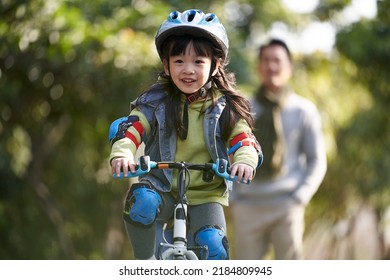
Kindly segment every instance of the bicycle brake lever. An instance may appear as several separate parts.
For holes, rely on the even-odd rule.
[[[113,174],[113,177],[117,179],[124,178],[130,178],[137,177],[144,174],[148,173],[151,169],[156,167],[158,163],[151,161],[149,156],[141,156],[139,159],[139,164],[136,165],[136,170],[133,174],[129,169],[128,176],[125,177],[123,171],[121,171],[120,176],[118,176],[115,174]]]
[[[212,165],[212,169],[218,176],[230,181],[236,182],[237,180],[237,176],[231,177],[229,172],[228,171],[228,164],[227,160],[223,159],[217,159],[215,163]],[[250,181],[247,181],[246,184],[250,184]],[[241,183],[244,183],[242,178]]]

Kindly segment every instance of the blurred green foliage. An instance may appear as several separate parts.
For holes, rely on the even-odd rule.
[[[113,120],[128,113],[129,103],[146,87],[155,80],[160,69],[159,59],[155,51],[153,37],[158,27],[170,11],[187,9],[192,7],[215,12],[228,29],[230,42],[230,70],[236,73],[239,86],[247,96],[258,85],[253,72],[255,51],[251,39],[264,32],[276,21],[283,21],[294,30],[306,24],[313,17],[323,20],[331,20],[349,1],[323,1],[316,11],[309,15],[297,15],[285,9],[278,1],[268,0],[214,1],[100,0],[92,1],[70,0],[0,0],[0,259],[131,259],[131,248],[125,234],[121,219],[122,202],[127,182],[112,180],[107,160],[110,148],[107,142],[108,127]],[[350,199],[367,199],[381,212],[389,203],[389,171],[390,167],[389,142],[389,64],[390,58],[389,13],[390,9],[388,1],[378,1],[378,17],[371,21],[360,21],[341,30],[337,36],[337,51],[330,55],[318,53],[309,56],[297,55],[294,85],[297,91],[310,98],[319,106],[323,116],[329,155],[329,170],[324,182],[310,207],[309,222],[320,215],[336,219],[344,213]]]
[[[389,206],[390,198],[390,152],[390,115],[388,109],[390,105],[390,82],[388,78],[390,74],[390,69],[389,65],[390,57],[390,1],[378,1],[378,17],[372,21],[361,21],[346,29],[340,31],[337,36],[337,48],[342,55],[354,63],[356,70],[350,74],[351,82],[363,85],[369,92],[371,101],[354,115],[350,122],[337,131],[336,140],[339,147],[338,156],[340,160],[335,161],[330,168],[329,173],[333,175],[333,179],[328,178],[330,184],[338,184],[340,188],[337,192],[343,197],[353,194],[362,199],[372,204],[381,214],[385,208]],[[361,96],[352,92],[350,102],[354,103]]]

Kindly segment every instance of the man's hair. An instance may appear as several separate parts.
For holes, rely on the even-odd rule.
[[[274,39],[271,39],[266,43],[260,46],[259,51],[259,57],[260,57],[264,49],[265,49],[272,46],[279,46],[285,49],[287,54],[290,61],[292,60],[292,57],[289,49],[287,45],[283,40],[279,39],[272,38]]]

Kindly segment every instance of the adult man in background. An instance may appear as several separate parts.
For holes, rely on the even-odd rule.
[[[264,157],[264,162],[250,186],[236,186],[231,197],[231,206],[235,238],[234,259],[262,259],[266,257],[270,244],[274,248],[274,259],[302,259],[305,208],[317,190],[326,172],[326,154],[323,139],[320,115],[317,109],[313,103],[292,91],[288,86],[293,70],[291,54],[288,47],[282,40],[272,39],[266,44],[260,47],[257,68],[259,77],[262,83],[253,98],[253,109],[256,121],[256,129],[255,134],[262,146]]]

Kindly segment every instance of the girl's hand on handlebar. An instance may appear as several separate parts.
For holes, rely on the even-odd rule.
[[[230,169],[230,177],[233,178],[235,177],[233,176],[237,176],[237,183],[245,183],[245,184],[252,180],[253,176],[253,171],[254,171],[252,167],[246,164],[238,163],[237,164],[233,164]]]
[[[115,158],[111,161],[112,173],[119,177],[121,173],[122,170],[123,172],[124,177],[127,177],[128,175],[128,171],[131,170],[129,171],[133,173],[137,170],[135,170],[136,165],[134,161],[134,158],[120,157],[116,157],[118,158]]]

